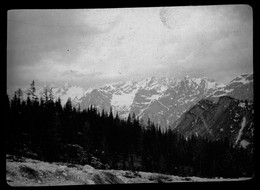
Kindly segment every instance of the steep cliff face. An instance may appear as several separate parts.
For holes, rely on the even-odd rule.
[[[172,128],[177,131],[181,133],[186,137],[193,135],[198,135],[210,138],[215,140],[218,139],[228,138],[235,145],[242,146],[244,148],[253,144],[254,116],[254,112],[253,103],[250,101],[243,101],[227,96],[223,96],[218,99],[218,102],[214,102],[210,100],[204,99],[200,101],[189,110],[183,114],[181,118],[175,122]]]
[[[87,108],[91,105],[95,106],[96,108],[101,109],[109,110],[111,105],[110,103],[111,95],[112,94],[105,94],[96,89],[94,89],[86,95],[81,98],[80,101],[80,107],[83,108]]]

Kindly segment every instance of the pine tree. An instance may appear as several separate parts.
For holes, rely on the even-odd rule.
[[[49,98],[48,91],[48,87],[44,87],[42,93],[43,100],[46,102],[44,103],[48,102]]]
[[[62,110],[62,106],[60,96],[55,102],[55,107],[56,113],[61,114]]]
[[[54,100],[54,96],[53,93],[52,88],[49,88],[49,97],[50,101],[53,101]]]
[[[64,111],[68,113],[68,114],[72,112],[72,104],[70,96],[65,104],[64,109]]]
[[[6,93],[5,100],[7,113],[7,119],[9,115],[8,116],[10,109],[10,102],[9,97]]]
[[[33,102],[35,100],[37,96],[36,95],[36,91],[35,82],[34,79],[30,85],[30,87],[27,91],[27,95]]]
[[[23,100],[23,93],[21,89],[20,88],[16,91],[17,95],[17,96],[20,101]]]
[[[110,108],[109,119],[112,120],[113,118],[113,111],[111,106]]]

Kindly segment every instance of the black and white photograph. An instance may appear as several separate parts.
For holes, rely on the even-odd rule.
[[[126,184],[222,182],[238,182],[251,180],[255,177],[254,92],[253,47],[253,8],[246,4],[222,4],[217,5],[164,6],[144,7],[91,8],[51,9],[11,9],[7,11],[6,95],[4,100],[6,109],[5,141],[6,155],[6,183],[10,186],[84,186],[111,184]]]

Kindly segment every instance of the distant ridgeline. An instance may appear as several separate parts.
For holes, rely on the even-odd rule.
[[[119,113],[115,115],[112,105],[108,111],[90,105],[85,109],[73,106],[73,101],[69,97],[64,105],[60,98],[56,98],[52,88],[44,88],[40,96],[36,95],[35,83],[33,81],[27,92],[27,98],[23,98],[23,91],[17,90],[12,98],[6,96],[6,108],[7,112],[6,125],[6,154],[27,157],[50,162],[54,161],[81,164],[89,164],[97,168],[106,169],[111,168],[115,169],[136,170],[154,172],[184,176],[223,177],[254,176],[254,155],[253,136],[254,124],[253,117],[254,113],[252,100],[240,100],[227,96],[219,96],[218,100],[200,99],[195,105],[191,106],[168,128],[162,128],[148,117],[147,123],[140,119],[141,115],[134,112],[125,119],[120,118]],[[170,106],[162,101],[168,93],[173,93],[172,89],[165,89],[161,87],[161,91],[165,95],[155,100],[155,94],[149,96],[151,100],[148,107],[153,103],[164,106]],[[134,97],[135,105],[144,97],[137,93],[138,100]],[[181,86],[187,90],[188,83],[181,81]],[[143,87],[153,85],[152,78],[149,83],[144,83]],[[211,91],[211,96],[216,97],[215,91]],[[89,93],[98,93],[98,90],[94,90]],[[157,110],[164,116],[163,110]],[[131,89],[124,89],[126,94]],[[101,95],[95,97],[102,99]],[[146,90],[142,88],[141,93]],[[126,88],[129,84],[124,84]]]

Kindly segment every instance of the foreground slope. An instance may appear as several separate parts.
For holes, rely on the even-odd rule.
[[[247,180],[251,178],[224,179],[222,178],[212,178],[186,177],[175,176],[156,173],[144,172],[138,172],[119,170],[100,170],[96,169],[89,165],[84,166],[80,165],[63,163],[50,163],[26,158],[14,159],[9,157],[6,161],[6,177],[7,183],[11,186],[53,186],[76,185],[99,184],[111,184],[134,183],[162,183],[185,182],[210,181],[228,181]]]

